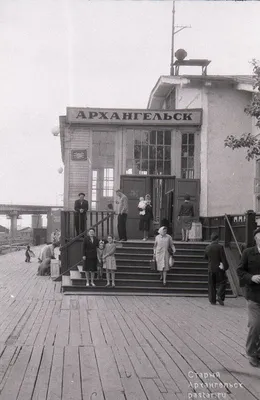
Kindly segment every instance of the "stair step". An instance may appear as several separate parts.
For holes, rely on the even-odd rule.
[[[85,288],[89,290],[79,289],[74,290],[74,287],[68,287],[63,290],[63,294],[73,296],[73,295],[103,296],[143,296],[166,297],[190,297],[203,298],[208,297],[208,293],[187,293],[177,292],[179,293],[173,292],[150,292],[138,291],[133,293],[133,291],[127,291],[126,289],[123,291],[115,291],[116,288],[112,288],[104,290],[101,290],[101,288]],[[225,298],[233,298],[237,296],[233,295],[227,294]]]
[[[159,287],[146,287],[118,286],[114,288],[110,287],[106,288],[107,287],[100,287],[96,286],[95,288],[91,287],[87,287],[83,285],[74,285],[76,286],[68,285],[69,286],[63,285],[63,291],[68,291],[70,290],[75,292],[79,291],[83,291],[87,293],[91,291],[94,295],[96,291],[102,290],[103,294],[111,291],[116,292],[131,292],[131,294],[142,292],[146,294],[153,292],[162,293],[179,293],[184,296],[191,294],[195,294],[199,297],[202,293],[207,297],[208,290],[207,288],[203,289],[204,288],[193,288],[181,287],[173,288],[168,286],[164,287],[163,286]],[[229,293],[231,297],[232,292]]]
[[[205,248],[189,248],[179,247],[175,245],[176,249],[176,252],[194,253],[204,254]],[[136,251],[137,249],[137,247],[125,246],[121,246],[117,244],[117,252],[122,252],[127,253],[131,251]],[[153,252],[153,244],[152,246],[140,247],[138,247],[138,252]]]
[[[150,247],[154,245],[154,242],[155,238],[150,238],[146,241],[140,240],[129,240],[125,242],[121,242],[115,241],[118,246],[122,245],[124,247]],[[189,248],[195,246],[193,247],[200,248],[205,248],[211,242],[198,241],[200,242],[195,241],[191,241],[185,242],[173,240],[174,245],[180,247],[187,247]]]
[[[71,294],[75,293],[76,294],[106,295],[150,295],[165,296],[170,295],[183,296],[187,296],[206,297],[208,292],[207,287],[203,288],[189,287],[172,287],[168,286],[164,287],[161,283],[161,286],[153,286],[149,287],[145,286],[140,286],[138,287],[129,285],[121,286],[116,286],[115,288],[102,286],[91,287],[86,287],[85,284],[73,285],[70,276],[62,276],[62,289],[64,293]],[[231,290],[227,290],[227,297],[235,297]],[[105,281],[102,283],[105,285]]]
[[[192,274],[199,275],[207,275],[208,277],[208,271],[207,267],[208,266],[199,268],[198,266],[190,267],[179,267],[175,264],[168,274],[176,274],[185,276],[188,275]],[[138,273],[142,274],[149,273],[155,274],[159,272],[151,270],[150,266],[143,266],[117,265],[117,273]],[[73,270],[77,270],[76,268]]]
[[[116,259],[129,259],[134,260],[139,259],[145,261],[150,261],[153,256],[153,252],[149,253],[151,254],[145,253],[142,254],[138,253],[139,254],[125,253],[120,252],[116,253]],[[175,261],[197,261],[201,260],[201,261],[205,262],[205,260],[204,256],[200,255],[195,255],[191,254],[185,255],[187,254],[174,254],[174,257]]]
[[[175,264],[172,270],[170,270],[174,272],[172,273],[182,274],[186,275],[192,273],[200,275],[201,274],[206,275],[204,274],[208,275],[208,271],[207,267],[203,268],[198,268],[198,266],[190,267],[177,267]],[[118,265],[117,267],[117,271],[120,272],[135,272],[146,273],[150,271],[154,273],[158,272],[156,271],[151,271],[150,266],[128,266]]]
[[[116,280],[115,278],[116,285],[120,286],[133,286],[137,287],[141,286],[152,287],[162,286],[162,282],[159,280],[159,276],[157,276],[157,280],[150,280],[146,279],[143,275],[138,279],[132,279],[131,276],[127,278],[121,279],[116,276]],[[167,285],[170,287],[174,286],[175,288],[184,286],[188,287],[192,286],[192,288],[207,288],[208,283],[207,280],[194,280],[172,279],[172,277],[168,277],[167,281]],[[73,285],[86,285],[86,278],[81,277],[81,273],[75,271],[71,271],[70,276]],[[104,280],[95,280],[96,286],[105,286],[107,280],[103,279]]]
[[[122,279],[129,280],[127,279],[137,280],[141,278],[145,279],[146,280],[155,280],[155,281],[159,279],[160,273],[155,271],[141,272],[124,272],[117,270],[116,275],[117,279]],[[185,280],[203,280],[207,281],[209,275],[205,274],[192,274],[192,273],[184,275],[184,274],[169,272],[167,275],[167,279],[170,280],[175,280],[181,277],[185,278]],[[85,274],[83,271],[81,274],[81,278],[85,278]],[[104,271],[103,277],[105,280],[105,273]]]
[[[142,266],[149,265],[151,260],[152,259],[145,259],[147,260],[141,259],[132,259],[130,260],[126,258],[117,258],[116,261],[117,261],[117,265],[126,264],[130,265],[129,264],[133,266],[137,264],[138,265]],[[175,258],[175,264],[173,265],[184,265],[188,263],[189,265],[206,266],[207,268],[208,264],[207,261],[203,260],[188,260],[190,261],[182,260],[176,260]]]

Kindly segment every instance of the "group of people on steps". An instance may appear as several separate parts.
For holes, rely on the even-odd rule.
[[[139,229],[143,234],[143,240],[148,240],[150,229],[151,231],[151,224],[154,218],[153,215],[153,209],[150,195],[146,193],[145,197],[140,197],[139,201],[137,204],[137,211],[139,214]],[[189,233],[192,227],[192,222],[194,218],[194,207],[190,199],[190,195],[186,194],[184,198],[184,202],[181,204],[178,215],[178,221],[181,225],[182,241],[189,241]],[[120,188],[116,193],[118,199],[116,203],[118,207],[117,213],[118,215],[117,225],[119,241],[127,241],[127,221],[129,208],[128,205],[128,198]],[[74,219],[76,235],[78,235],[86,230],[87,212],[89,208],[88,202],[85,198],[85,195],[82,191],[79,195],[79,199],[75,201],[74,208]],[[113,211],[113,207],[109,203],[108,208],[109,211]],[[170,226],[165,223],[168,229],[168,233],[170,233]]]
[[[116,249],[116,245],[112,236],[108,235],[106,241],[100,240],[95,236],[95,232],[94,228],[89,228],[88,235],[84,238],[83,245],[83,270],[86,276],[86,285],[88,288],[90,286],[95,287],[96,286],[94,282],[95,275],[102,280],[103,274],[104,269],[106,273],[106,278],[107,282],[106,287],[109,287],[111,282],[112,287],[115,287],[115,273],[117,268],[116,263],[115,255]]]
[[[115,255],[116,251],[116,244],[112,236],[108,235],[107,240],[99,240],[95,235],[95,230],[91,227],[83,241],[83,271],[85,272],[86,280],[86,287],[90,286],[95,287],[95,277],[102,279],[104,270],[106,273],[106,281],[107,279],[106,287],[110,286],[115,287],[115,275],[117,268]],[[167,227],[161,227],[158,232],[158,234],[155,239],[153,250],[153,258],[156,263],[156,270],[161,273],[161,278],[164,286],[166,285],[167,273],[173,265],[173,255],[175,254],[176,250],[171,236],[167,234]]]

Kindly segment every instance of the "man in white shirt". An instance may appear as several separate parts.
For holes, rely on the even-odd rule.
[[[128,200],[127,196],[123,194],[122,190],[117,190],[116,193],[119,198],[119,202],[118,219],[118,230],[119,240],[122,241],[127,241],[127,237],[126,226],[128,211]]]

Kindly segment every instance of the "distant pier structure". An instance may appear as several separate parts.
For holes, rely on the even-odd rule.
[[[11,238],[15,238],[17,234],[17,221],[21,215],[32,215],[32,229],[42,229],[42,216],[47,214],[47,241],[50,241],[51,233],[56,229],[60,229],[60,213],[63,208],[62,206],[56,206],[34,205],[28,205],[6,204],[0,204],[0,215],[4,215],[11,220],[10,229],[9,234]]]

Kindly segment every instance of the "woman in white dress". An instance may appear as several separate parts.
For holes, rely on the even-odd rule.
[[[158,234],[155,239],[154,248],[154,257],[156,261],[157,265],[157,270],[161,272],[162,272],[163,280],[163,285],[165,286],[166,284],[167,272],[169,269],[169,262],[170,256],[174,254],[176,251],[173,241],[171,236],[167,234],[167,228],[163,226],[159,229]]]
[[[110,276],[111,274],[112,286],[113,287],[115,287],[115,273],[117,268],[116,263],[115,255],[116,249],[116,245],[113,240],[113,237],[109,235],[107,238],[108,243],[106,244],[104,249],[102,259],[103,257],[103,267],[106,271],[107,284],[106,287],[110,287]]]

